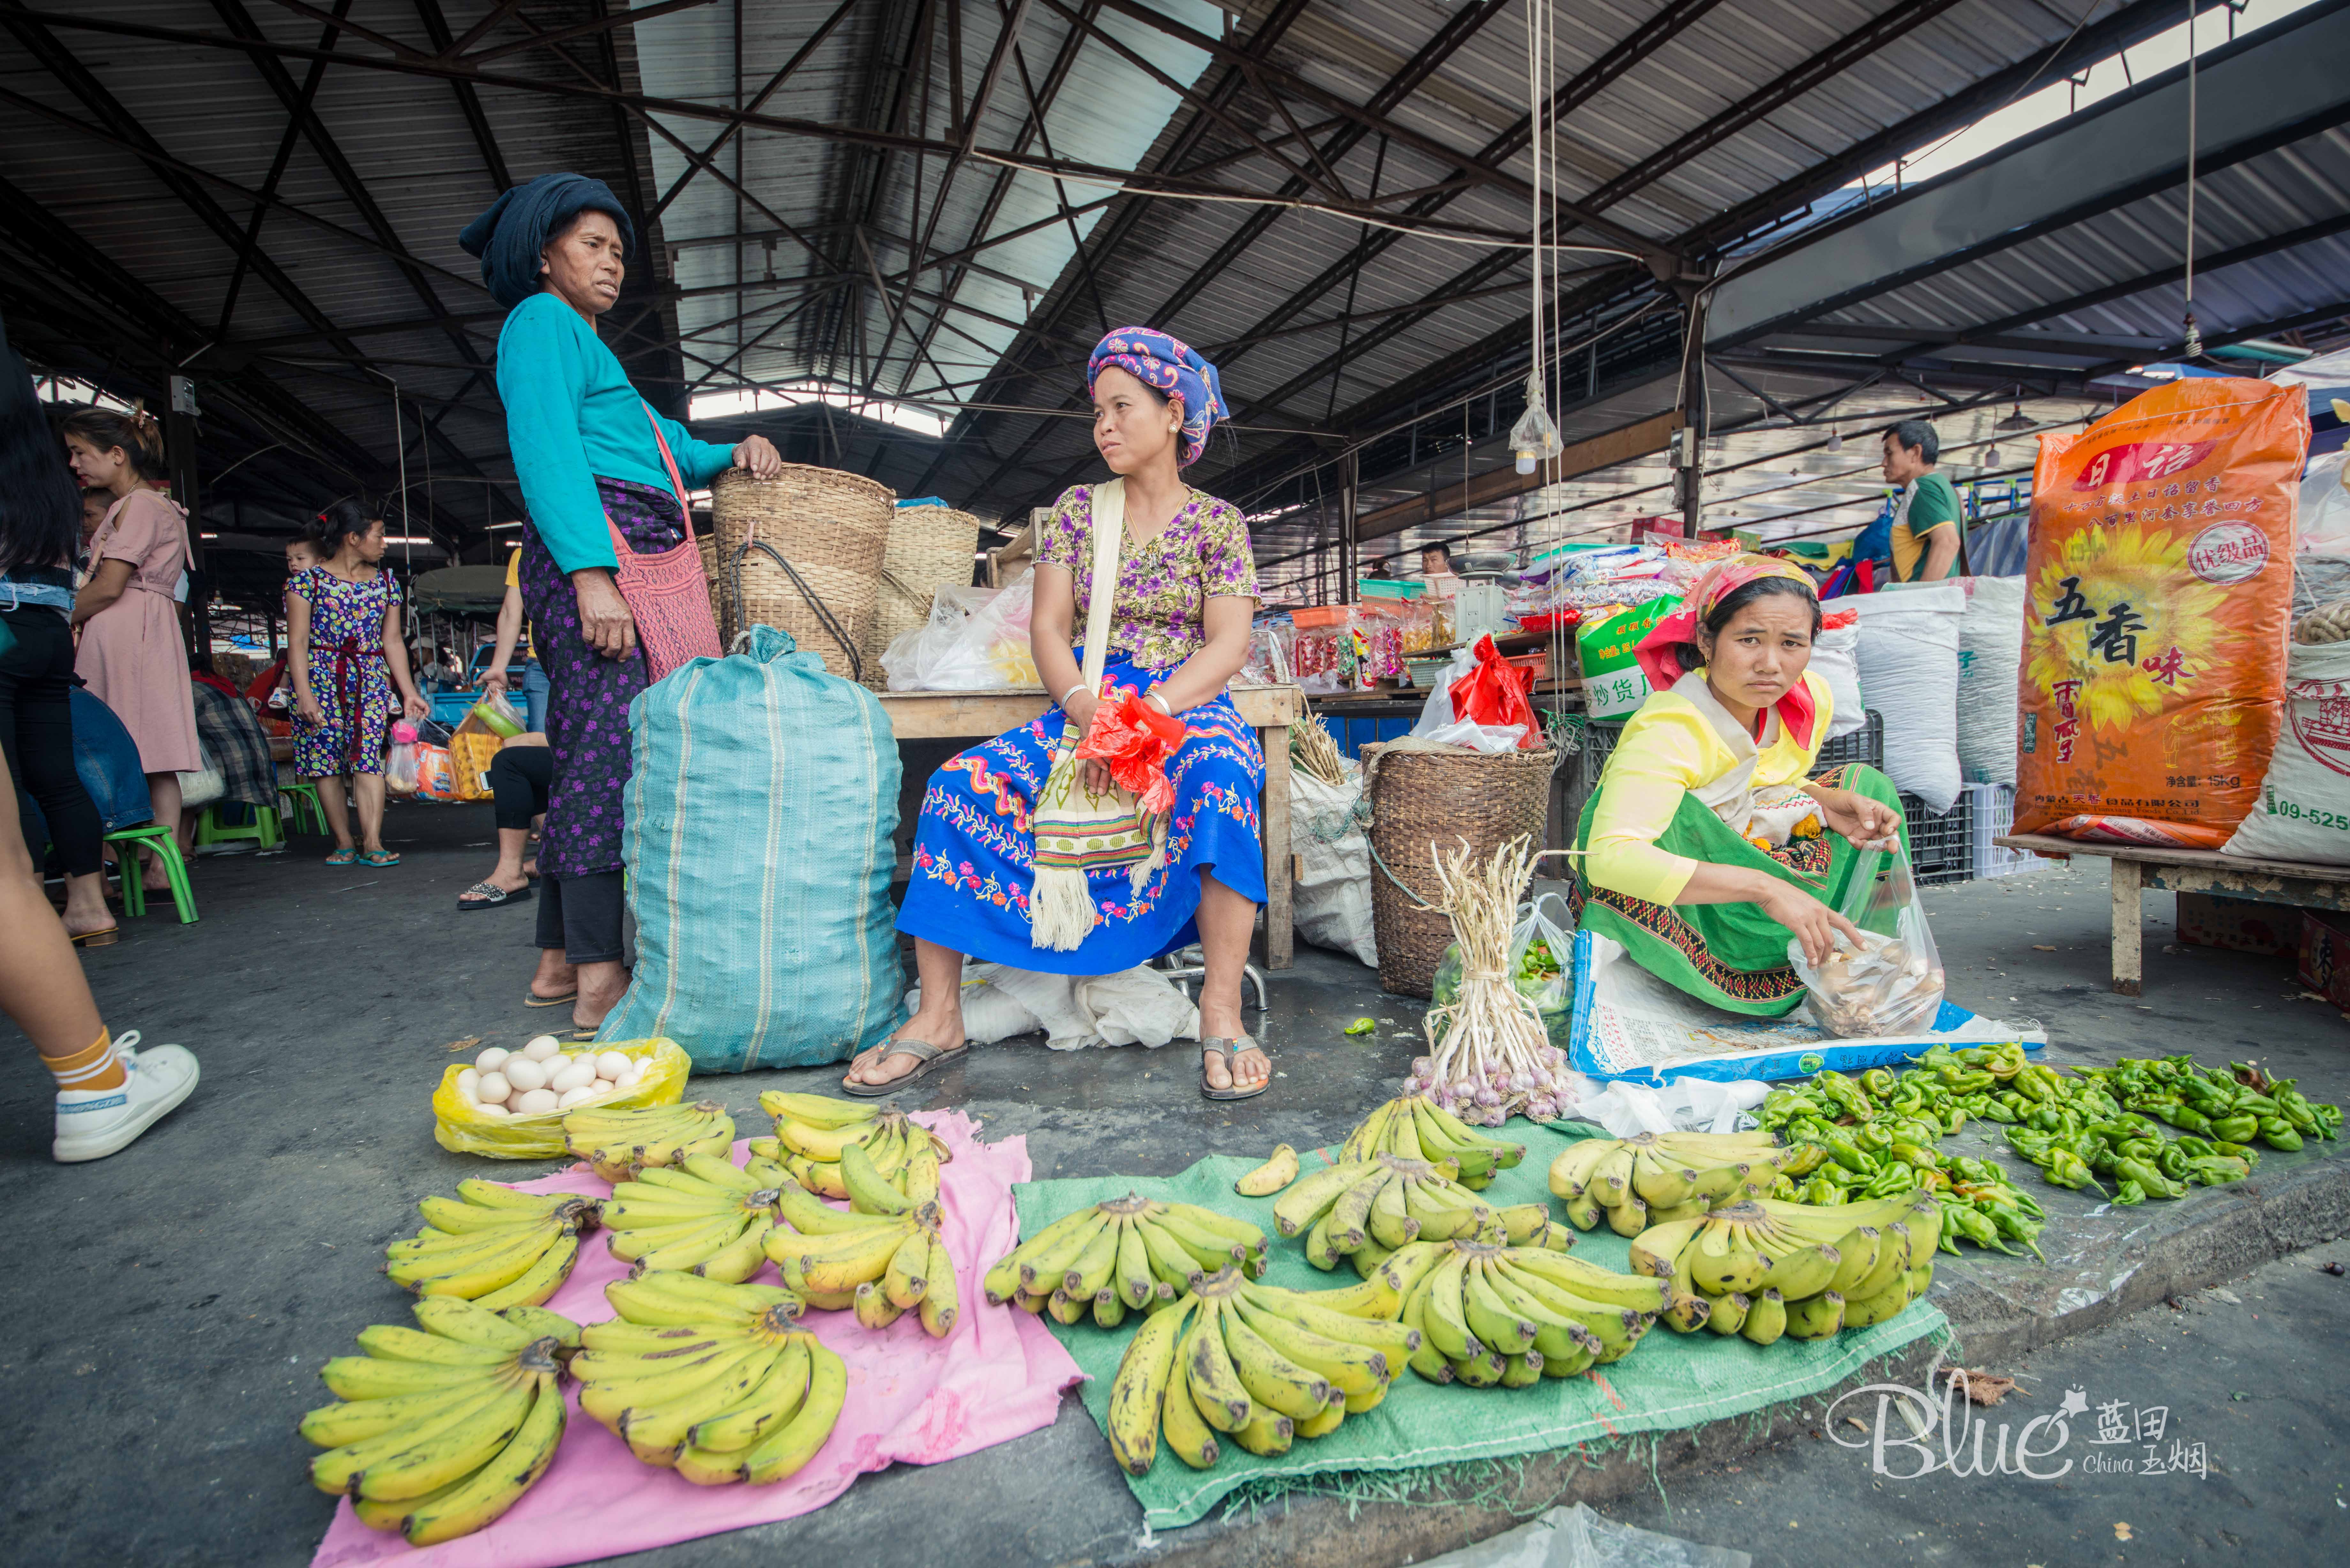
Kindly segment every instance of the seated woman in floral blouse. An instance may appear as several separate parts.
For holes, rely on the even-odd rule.
[[[1215,1100],[1251,1097],[1268,1086],[1270,1062],[1241,1027],[1242,977],[1264,883],[1257,805],[1265,765],[1257,740],[1225,691],[1244,662],[1257,589],[1247,525],[1236,507],[1187,486],[1178,470],[1199,457],[1222,405],[1213,368],[1177,340],[1143,328],[1122,328],[1107,336],[1088,363],[1096,447],[1123,483],[1123,541],[1101,687],[1086,682],[1073,636],[1089,611],[1095,488],[1066,491],[1038,540],[1031,643],[1045,686],[1059,699],[1042,718],[951,759],[932,776],[920,818],[912,877],[898,927],[914,938],[921,980],[920,1009],[893,1039],[854,1062],[843,1086],[853,1095],[883,1094],[962,1055],[967,1047],[958,1001],[964,954],[1026,970],[1091,976],[1114,973],[1199,940],[1207,968],[1200,996],[1203,1094]],[[1189,733],[1164,766],[1176,799],[1167,824],[1164,864],[1135,888],[1124,865],[1085,872],[1097,919],[1080,945],[1064,952],[1031,940],[1033,813],[1066,723],[1087,730],[1103,699],[1128,691],[1183,720]]]

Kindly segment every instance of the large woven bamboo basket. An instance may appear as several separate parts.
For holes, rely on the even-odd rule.
[[[879,667],[879,655],[899,635],[928,624],[936,590],[942,586],[967,586],[972,580],[981,524],[972,514],[941,505],[895,507],[881,571],[872,644],[877,655],[867,662],[866,683],[880,690],[887,678]]]
[[[722,648],[731,648],[735,628],[728,625],[729,596],[720,566],[714,533],[698,535],[695,541],[702,561],[714,620],[719,629]]]
[[[737,469],[721,475],[712,487],[717,556],[728,613],[720,618],[727,639],[749,625],[764,624],[790,632],[802,648],[820,652],[829,671],[852,680],[879,666],[880,647],[874,639],[879,577],[894,510],[893,492],[856,473],[787,463],[777,479],[760,481]]]
[[[1539,844],[1545,824],[1555,752],[1546,750],[1491,754],[1397,751],[1378,755],[1372,785],[1373,914],[1381,986],[1389,992],[1429,998],[1440,958],[1453,939],[1449,918],[1418,906],[1439,894],[1430,847],[1433,842],[1449,856],[1465,838],[1473,853],[1486,857],[1516,836],[1532,833]]]

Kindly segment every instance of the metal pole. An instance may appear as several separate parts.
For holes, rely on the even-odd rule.
[[[194,386],[190,379],[175,374],[169,379],[170,405],[165,418],[165,436],[172,499],[185,508],[192,563],[185,626],[193,655],[209,655],[212,644],[212,631],[207,604],[211,592],[201,534],[201,500],[197,475],[195,420],[198,412]]]
[[[1358,571],[1357,506],[1358,453],[1350,448],[1343,460],[1340,495],[1340,576],[1338,603],[1351,604],[1357,601]]]
[[[1706,313],[1706,300],[1689,286],[1685,293],[1685,363],[1689,368],[1685,379],[1683,412],[1688,443],[1681,510],[1684,537],[1697,539],[1703,522],[1704,445],[1709,425],[1709,401],[1703,348]]]

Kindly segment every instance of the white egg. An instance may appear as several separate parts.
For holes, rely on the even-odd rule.
[[[544,1034],[532,1039],[523,1049],[523,1054],[534,1061],[542,1063],[561,1053],[561,1044],[554,1035]]]
[[[504,1065],[504,1074],[514,1089],[528,1092],[546,1086],[549,1077],[548,1069],[540,1062],[527,1056],[511,1058]]]
[[[524,1092],[513,1104],[512,1107],[515,1113],[525,1116],[541,1114],[557,1109],[559,1097],[553,1090],[541,1087]]]
[[[458,1075],[456,1082],[457,1090],[461,1097],[470,1104],[479,1104],[479,1085],[481,1075],[477,1069],[469,1067],[462,1070]]]
[[[547,1081],[547,1086],[562,1096],[586,1087],[598,1081],[594,1066],[589,1061],[581,1058],[570,1060],[559,1067]]]
[[[605,1051],[596,1057],[597,1075],[606,1080],[618,1082],[631,1065],[632,1059],[624,1054],[617,1051]]]
[[[490,1047],[480,1053],[474,1064],[477,1070],[485,1074],[500,1068],[512,1054],[504,1048]]]
[[[476,1108],[484,1115],[497,1117],[505,1117],[511,1113],[502,1105],[484,1103]]]
[[[567,1111],[576,1106],[595,1097],[597,1090],[587,1087],[578,1087],[564,1093],[558,1100],[557,1108]]]
[[[481,1074],[475,1091],[477,1101],[484,1106],[503,1106],[510,1097],[513,1086],[507,1076],[502,1072],[491,1071]]]
[[[632,1060],[620,1077],[615,1081],[617,1086],[623,1088],[632,1087],[641,1080],[645,1074],[644,1063]]]

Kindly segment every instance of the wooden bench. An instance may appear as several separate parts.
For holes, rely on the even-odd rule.
[[[1291,968],[1294,954],[1293,858],[1291,851],[1289,730],[1304,713],[1304,695],[1295,685],[1234,686],[1230,692],[1243,720],[1256,729],[1265,755],[1266,770],[1260,820],[1265,857],[1266,901],[1266,967],[1276,970]],[[879,692],[898,740],[981,740],[999,735],[1045,712],[1051,704],[1040,687],[973,692]]]
[[[2129,997],[2142,994],[2142,891],[2147,888],[2217,895],[2259,902],[2350,911],[2350,867],[2323,867],[2230,856],[2218,852],[2086,842],[2040,835],[2022,834],[1997,836],[1997,845],[2060,859],[2076,856],[2106,857],[2112,861],[2112,989]]]

